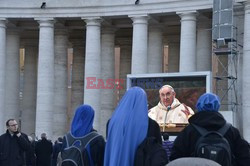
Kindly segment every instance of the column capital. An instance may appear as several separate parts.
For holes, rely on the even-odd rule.
[[[175,43],[176,44],[180,44],[180,39],[178,35],[167,35],[165,38],[164,36],[163,43],[168,45],[171,44]]]
[[[24,47],[38,47],[39,44],[38,39],[22,39],[21,41],[21,45]]]
[[[108,27],[106,26],[101,29],[101,33],[106,34],[114,34],[117,30],[117,28],[113,27]]]
[[[20,33],[21,31],[22,33],[23,29],[21,29],[17,26],[17,22],[15,21],[7,21],[9,22],[5,25],[7,26],[7,31],[6,31],[8,35],[19,35]]]
[[[164,26],[160,24],[156,24],[154,25],[149,25],[149,31],[155,30],[158,31],[162,32],[164,28]]]
[[[61,35],[68,36],[68,30],[65,28],[57,28],[59,29],[55,29],[55,35]]]
[[[197,22],[197,27],[203,29],[211,29],[212,27],[212,20],[207,17],[200,15]]]
[[[81,39],[71,39],[69,40],[72,45],[72,47],[85,47],[85,41]]]
[[[245,8],[245,12],[248,11],[246,12],[250,12],[250,1],[245,1],[244,4]]]
[[[133,22],[133,24],[148,24],[148,21],[150,17],[146,14],[142,14],[140,15],[129,15],[129,16]]]
[[[177,14],[181,17],[181,21],[196,21],[196,16],[197,18],[198,12],[196,11],[185,11],[183,12],[176,12],[176,14]]]
[[[117,38],[116,40],[119,46],[131,46],[132,48],[132,40],[129,38]]]
[[[39,23],[40,27],[52,27],[53,28],[56,21],[54,18],[37,18],[33,19],[35,20]]]
[[[84,20],[88,27],[89,26],[100,26],[102,21],[103,21],[101,17],[83,17],[82,19]]]
[[[8,28],[6,32],[7,32],[8,35],[19,35],[21,31],[20,29],[14,28]]]
[[[8,22],[6,18],[0,18],[0,27],[2,28],[6,28],[6,23]]]

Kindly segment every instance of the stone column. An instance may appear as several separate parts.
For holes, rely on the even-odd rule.
[[[23,96],[23,101],[22,99],[23,105],[22,116],[22,131],[27,134],[30,135],[35,132],[36,108],[36,102],[37,82],[37,69],[38,49],[38,41],[34,41],[30,40],[27,44],[27,42],[24,43],[25,49],[24,73]]]
[[[156,26],[151,26],[149,27],[148,42],[148,73],[162,73],[162,69],[163,49],[163,36],[162,27],[159,25],[154,25]]]
[[[53,125],[53,135],[54,139],[52,140],[56,140],[59,136],[62,137],[66,132],[66,126],[67,120],[66,116],[67,108],[67,99],[68,93],[67,84],[68,78],[67,67],[68,53],[67,55],[68,47],[68,34],[66,29],[56,29],[55,34],[55,81],[55,91],[54,102],[53,123],[57,125]]]
[[[134,16],[130,16],[133,22],[133,33],[132,52],[132,66],[131,73],[134,74],[138,74],[147,73],[147,58],[148,40],[148,16],[146,15],[138,15]]]
[[[6,64],[6,20],[2,18],[0,18],[0,108],[5,108],[5,82]],[[0,109],[0,133],[4,133],[6,127],[5,126],[5,117],[4,115],[5,111],[4,109]]]
[[[198,23],[197,38],[197,51],[196,55],[197,57],[197,61],[196,65],[197,71],[211,71],[212,67],[212,33],[211,20],[210,20],[207,18],[200,18]]]
[[[115,57],[114,53],[115,47],[115,40],[114,42],[115,36],[115,30],[116,29],[107,27],[103,29],[102,28],[101,41],[101,75],[104,82],[105,88],[101,90],[101,97],[102,95],[101,104],[100,125],[100,132],[102,135],[106,135],[106,126],[107,122],[110,118],[114,109],[114,90],[115,86],[114,87],[110,86],[107,85],[106,81],[110,79],[113,79],[113,83],[111,84],[115,85],[114,79],[115,79]]]
[[[6,44],[6,69],[5,88],[6,86],[5,93],[5,119],[15,118],[18,122],[20,115],[20,106],[19,108],[20,103],[20,99],[19,95],[20,91],[20,39],[19,32],[16,30],[9,30],[7,31]]]
[[[180,51],[180,43],[173,42],[169,42],[168,47],[169,50],[168,53],[169,51],[168,56],[168,72],[179,72],[179,67],[180,55],[179,57]]]
[[[101,28],[100,28],[102,19],[98,18],[87,18],[86,20],[85,18],[86,26],[86,54],[85,65],[84,94],[84,104],[88,104],[92,106],[95,111],[95,115],[94,126],[95,129],[99,130],[100,126],[100,95],[101,91],[102,90],[98,89],[98,84],[97,80],[100,79],[101,75],[101,40],[100,36],[101,32]]]
[[[38,71],[37,89],[36,122],[36,135],[40,137],[41,133],[45,132],[47,135],[49,139],[51,139],[53,134],[53,128],[52,126],[57,124],[53,124],[54,97],[54,41],[54,19],[50,18],[52,19],[42,19],[38,20],[39,26],[40,24],[39,39],[39,48]]]
[[[71,98],[71,114],[72,112],[71,119],[72,119],[74,115],[74,113],[76,109],[79,105],[83,104],[84,88],[84,75],[85,57],[85,49],[84,45],[85,42],[81,39],[73,39],[75,40],[70,40],[73,46],[73,54],[72,73],[72,79]]]
[[[118,40],[120,47],[120,61],[119,78],[120,80],[124,80],[123,87],[123,88],[119,90],[119,99],[121,99],[125,92],[127,87],[126,86],[126,82],[127,74],[131,74],[131,70],[132,50],[132,43],[131,39],[120,39]]]
[[[181,31],[180,50],[180,72],[189,72],[196,71],[196,12],[185,12],[181,13],[176,13],[180,15],[181,19]]]
[[[167,69],[168,68],[167,72],[179,72],[179,68],[180,54],[180,36],[178,35],[167,35],[165,39],[164,37],[164,41],[165,45],[168,45],[168,65]]]
[[[250,117],[250,102],[248,99],[248,98],[250,94],[250,74],[249,76],[250,67],[249,62],[250,64],[250,30],[249,32],[250,26],[250,3],[249,1],[245,3],[245,12],[244,29],[244,33],[243,58],[242,63],[243,61],[242,68],[242,112],[243,132],[243,136],[249,143],[250,141],[250,127],[249,129],[250,123],[249,119]]]

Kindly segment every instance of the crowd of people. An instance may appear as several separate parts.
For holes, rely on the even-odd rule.
[[[54,161],[55,157],[57,159],[58,154],[61,150],[60,144],[62,144],[62,138],[58,138],[58,139],[53,146],[51,141],[47,139],[46,133],[41,133],[41,140],[35,141],[31,136],[27,136],[26,134],[19,131],[18,124],[15,119],[10,119],[6,121],[6,127],[7,129],[5,133],[0,136],[0,166],[56,166],[57,161]]]
[[[212,93],[206,93],[200,96],[196,104],[197,114],[188,106],[178,101],[173,87],[169,85],[164,85],[159,91],[160,102],[153,108],[148,111],[146,91],[139,87],[133,87],[128,90],[120,101],[107,124],[106,129],[106,139],[97,132],[93,127],[93,123],[95,112],[91,106],[85,104],[80,106],[76,109],[74,117],[72,121],[70,131],[62,138],[58,138],[54,145],[47,138],[45,132],[41,136],[41,140],[37,141],[30,140],[26,134],[19,132],[17,123],[15,119],[9,119],[6,123],[7,131],[0,136],[0,166],[47,166],[68,165],[73,162],[76,165],[103,166],[150,166],[179,165],[188,164],[189,162],[206,163],[210,161],[206,159],[196,158],[196,144],[203,135],[197,131],[195,126],[199,126],[210,132],[219,130],[228,123],[219,112],[220,104],[220,100],[218,96]],[[239,130],[231,125],[229,125],[222,137],[224,136],[230,147],[230,164],[240,166],[248,166],[250,162],[250,144],[240,135]],[[167,133],[162,134],[160,130],[160,125],[170,124],[168,123],[184,123],[189,124],[178,135],[174,142],[169,141]]]

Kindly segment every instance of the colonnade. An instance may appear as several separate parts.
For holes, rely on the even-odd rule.
[[[4,126],[5,120],[10,117],[17,118],[21,117],[22,129],[29,134],[33,132],[37,135],[46,132],[49,138],[60,136],[66,132],[65,128],[67,121],[66,113],[67,107],[67,50],[70,42],[73,49],[72,80],[72,92],[71,109],[74,110],[79,104],[83,103],[91,105],[95,110],[95,116],[94,127],[103,134],[105,133],[106,122],[110,117],[114,108],[114,89],[99,89],[91,86],[91,82],[87,82],[89,78],[100,79],[105,80],[115,78],[114,74],[114,49],[117,44],[120,48],[120,79],[126,79],[127,74],[162,73],[162,65],[163,46],[167,44],[169,47],[169,56],[168,62],[169,72],[186,72],[211,70],[211,31],[206,30],[211,28],[211,24],[199,24],[198,14],[195,10],[188,12],[179,12],[175,14],[180,15],[180,35],[175,37],[168,36],[164,36],[164,30],[167,28],[159,22],[153,25],[148,21],[152,18],[147,14],[137,15],[128,15],[132,22],[132,38],[116,38],[117,27],[112,25],[107,26],[102,24],[104,18],[98,17],[93,17],[81,18],[86,24],[86,39],[81,37],[82,40],[69,39],[69,31],[67,27],[55,28],[56,18],[35,18],[39,25],[39,38],[38,42],[23,42],[19,35],[20,32],[11,30],[7,26],[7,19],[0,19],[0,104],[1,112],[0,120],[1,126]],[[19,101],[19,56],[20,40],[24,43],[25,53],[23,100],[23,106],[22,111],[20,114]],[[245,49],[243,54],[248,54],[249,36],[246,30],[244,44]],[[249,8],[246,7],[245,29],[248,29],[249,23]],[[243,87],[248,86],[248,80],[243,83]],[[243,63],[243,68],[247,68],[248,65]],[[246,95],[245,90],[242,95]],[[2,133],[5,128],[1,128]],[[120,92],[124,93],[125,89]]]

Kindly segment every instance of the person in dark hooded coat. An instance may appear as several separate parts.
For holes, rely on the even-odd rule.
[[[214,94],[210,93],[204,93],[198,100],[196,105],[198,112],[189,119],[189,123],[197,125],[202,127],[209,131],[216,131],[223,127],[226,122],[223,116],[218,112],[220,107],[220,100],[218,96]],[[232,165],[243,166],[249,166],[250,160],[250,148],[249,143],[245,140],[243,138],[240,134],[238,129],[232,126],[231,126],[225,134],[224,137],[226,138],[230,145],[232,156]],[[192,154],[194,154],[195,146],[197,141],[201,136],[197,130],[191,125],[189,125],[179,134],[174,142],[174,145],[171,153],[170,160],[174,160],[178,158],[187,157],[193,157]]]

